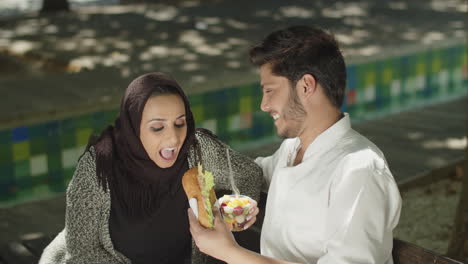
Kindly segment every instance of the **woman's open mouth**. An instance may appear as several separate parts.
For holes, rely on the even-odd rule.
[[[171,147],[173,148],[163,148],[159,153],[162,158],[166,161],[172,161],[176,159],[177,155],[177,148],[175,147]]]

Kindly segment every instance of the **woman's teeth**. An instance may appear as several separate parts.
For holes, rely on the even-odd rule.
[[[276,114],[272,115],[272,116],[275,121],[278,119],[279,119],[280,115],[279,117],[279,114]]]
[[[160,153],[163,158],[167,160],[172,160],[174,157],[175,156],[175,152],[176,148],[175,147],[173,148],[166,148],[162,149]]]

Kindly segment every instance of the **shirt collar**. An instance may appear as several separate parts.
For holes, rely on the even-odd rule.
[[[340,138],[344,136],[351,128],[351,124],[350,119],[348,113],[344,113],[343,112],[344,116],[330,127],[321,133],[307,148],[303,158],[304,159],[314,154],[321,153],[327,151],[335,146]]]

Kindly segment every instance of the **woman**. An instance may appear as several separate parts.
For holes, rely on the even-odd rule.
[[[87,150],[80,159],[67,191],[67,202],[65,228],[44,251],[39,263],[206,263],[207,259],[195,246],[191,238],[187,215],[188,201],[181,184],[181,176],[200,161],[206,170],[213,172],[217,191],[230,189],[226,156],[226,146],[207,130],[196,130],[193,117],[186,96],[176,81],[161,73],[150,73],[137,78],[127,88],[114,126],[109,126],[97,140],[91,140]],[[235,152],[230,150],[234,174],[240,192],[258,200],[262,176],[262,171],[253,161]],[[258,209],[251,213],[252,218],[247,225],[254,223]]]

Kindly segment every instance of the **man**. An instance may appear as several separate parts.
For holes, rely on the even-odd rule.
[[[264,176],[269,187],[266,212],[261,235],[261,255],[240,248],[233,240],[217,211],[216,227],[212,230],[204,230],[189,211],[192,235],[200,249],[204,252],[231,264],[242,263],[370,263],[383,264],[393,263],[391,252],[393,239],[392,232],[398,222],[401,208],[401,198],[396,184],[382,153],[374,144],[351,128],[349,114],[340,112],[346,84],[346,73],[344,60],[337,44],[333,37],[320,29],[306,26],[296,26],[270,33],[262,42],[251,49],[250,56],[252,63],[259,67],[263,97],[260,109],[270,114],[274,121],[278,135],[285,138],[281,146],[272,156],[255,159],[263,169]]]

